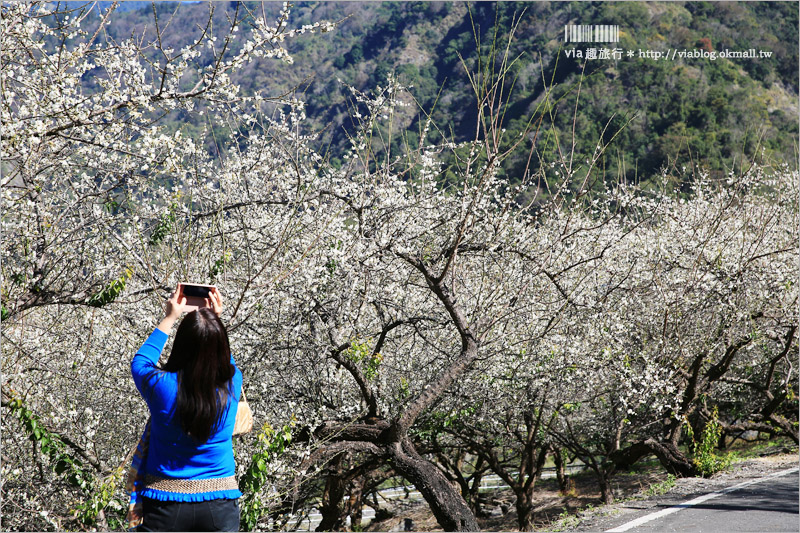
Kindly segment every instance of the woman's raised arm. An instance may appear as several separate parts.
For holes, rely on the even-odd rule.
[[[168,335],[169,335],[174,324],[183,312],[186,306],[187,299],[183,294],[183,289],[182,285],[178,285],[178,290],[172,293],[165,304],[165,316],[157,328]]]

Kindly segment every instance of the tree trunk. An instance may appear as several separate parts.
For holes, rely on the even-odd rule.
[[[564,461],[560,448],[553,448],[553,453],[556,473],[559,489],[562,495],[565,495],[567,491],[567,482],[565,466]]]
[[[723,450],[727,449],[728,436],[729,436],[727,431],[723,427],[717,442],[717,448],[721,450]]]
[[[363,516],[363,492],[365,481],[363,477],[357,477],[350,483],[350,495],[347,504],[347,513],[351,519],[351,528],[353,531],[360,529]]]
[[[769,415],[769,421],[781,428],[785,433],[788,437],[789,436],[797,445],[800,441],[798,438],[798,432],[795,426],[788,420],[784,417],[774,413]]]
[[[469,507],[476,516],[481,513],[481,507],[479,499],[479,491],[483,475],[477,471],[471,481],[471,487],[469,484],[466,497]]]
[[[426,501],[441,527],[446,531],[476,531],[480,529],[472,512],[457,488],[446,479],[439,469],[417,453],[413,445],[407,438],[403,438],[400,442],[392,443],[385,447],[391,463],[398,473],[415,485]]]
[[[659,442],[652,438],[646,440],[644,444],[656,455],[664,468],[670,473],[679,477],[693,477],[698,474],[697,469],[679,449],[673,442]]]
[[[532,491],[528,491],[524,490],[516,491],[516,503],[515,503],[518,519],[518,526],[521,531],[534,531],[534,521],[533,504]]]
[[[600,473],[597,477],[599,482],[601,493],[601,498],[602,502],[606,504],[610,504],[614,503],[615,499],[610,477]]]
[[[331,472],[327,477],[325,486],[322,497],[322,502],[319,508],[322,517],[320,523],[314,531],[333,531],[340,530],[342,526],[340,505],[344,496],[345,483],[341,476],[341,469],[342,455],[340,454],[333,459],[330,464]]]

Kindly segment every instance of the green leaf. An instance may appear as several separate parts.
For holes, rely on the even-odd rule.
[[[55,473],[57,474],[61,474],[66,471],[69,467],[70,466],[68,461],[63,458],[56,463],[56,464],[54,468]]]

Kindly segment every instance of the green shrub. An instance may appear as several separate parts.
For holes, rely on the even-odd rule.
[[[694,439],[694,434],[689,426],[688,435],[692,441],[691,447],[693,456],[692,461],[700,474],[704,477],[709,477],[715,473],[727,468],[730,464],[733,458],[732,453],[727,453],[720,455],[715,452],[715,448],[722,434],[722,427],[718,419],[718,409],[715,407],[710,418],[701,433],[699,441]]]

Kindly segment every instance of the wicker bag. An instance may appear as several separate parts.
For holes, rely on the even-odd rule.
[[[233,433],[234,436],[249,433],[253,427],[253,423],[252,412],[248,403],[243,388],[238,406]]]

